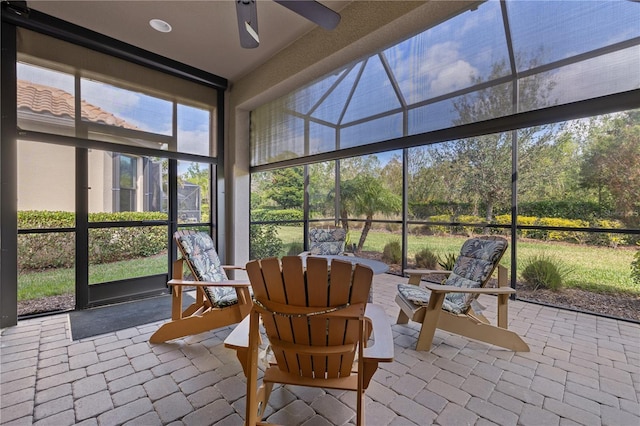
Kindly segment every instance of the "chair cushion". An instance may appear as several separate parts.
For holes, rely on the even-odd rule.
[[[317,228],[309,230],[309,235],[310,245],[309,250],[312,255],[338,255],[343,254],[345,246],[346,232],[343,228],[329,229],[320,229]]]
[[[452,272],[444,283],[446,285],[450,285],[465,288],[479,288],[487,280],[495,265],[500,259],[507,247],[507,240],[490,240],[478,238],[471,238],[466,241],[461,248],[460,253],[454,265]],[[447,295],[447,298],[451,304],[457,306],[456,311],[465,312],[467,311],[472,301],[478,297],[478,294],[452,293]]]
[[[398,292],[404,299],[409,301],[418,306],[427,306],[429,301],[430,291],[412,284],[398,284]],[[452,296],[455,294],[448,294],[443,301],[442,309],[457,314],[462,313],[458,304],[448,300],[448,296]]]
[[[179,237],[178,241],[192,266],[195,274],[198,281],[213,282],[223,281],[228,279],[215,249],[213,241],[209,235],[202,232],[192,234],[184,234]],[[214,307],[223,307],[232,305],[238,303],[236,290],[232,287],[205,287],[204,290]]]

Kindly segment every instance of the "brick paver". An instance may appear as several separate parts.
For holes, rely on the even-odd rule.
[[[531,347],[531,352],[517,354],[437,330],[431,352],[416,352],[414,348],[419,324],[393,325],[396,362],[381,365],[366,393],[366,424],[386,426],[436,423],[443,425],[472,424],[477,425],[628,425],[640,423],[640,325],[510,300],[510,327],[522,334]],[[245,404],[245,379],[234,353],[224,347],[223,342],[231,326],[160,345],[149,345],[148,338],[160,322],[72,342],[66,314],[23,320],[15,327],[3,329],[0,339],[0,425],[72,425],[93,426],[122,425],[237,425],[243,423]],[[290,425],[316,425],[349,424],[355,421],[355,394],[340,391],[276,385],[267,408],[267,420]],[[375,276],[374,300],[386,309],[390,322],[394,323],[398,310],[393,301],[398,276]],[[489,319],[495,318],[495,298],[488,297],[482,301]]]

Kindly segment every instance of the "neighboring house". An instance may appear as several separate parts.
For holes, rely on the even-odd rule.
[[[150,211],[166,211],[166,195],[163,190],[162,163],[148,158],[93,149],[89,151],[89,212]],[[67,146],[33,142],[19,142],[18,147],[18,210],[75,211],[75,149]],[[74,96],[63,90],[18,79],[17,90],[18,124],[21,129],[71,136],[76,136],[74,119],[75,115]],[[81,104],[81,117],[84,122],[97,123],[132,130],[141,130],[115,115],[83,100]],[[101,134],[99,139],[122,144],[122,137]],[[147,142],[135,140],[136,145],[145,146]],[[128,138],[126,144],[131,145],[132,141]],[[38,172],[32,173],[36,167]]]

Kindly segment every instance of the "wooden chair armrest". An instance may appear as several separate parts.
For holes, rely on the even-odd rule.
[[[463,288],[455,286],[434,284],[426,284],[425,288],[435,293],[461,293],[484,294],[513,294],[517,291],[510,287],[488,288]]]
[[[217,282],[212,282],[196,281],[176,279],[172,279],[167,282],[167,285],[174,286],[182,286],[205,287],[235,287],[239,288],[246,287],[250,287],[250,282],[247,280],[228,280]]]
[[[393,337],[390,323],[383,308],[379,305],[368,303],[365,310],[365,316],[372,324],[374,339],[374,344],[363,349],[364,358],[369,359],[375,359],[381,362],[389,362],[393,361],[394,353],[394,348]]]
[[[306,251],[301,253],[297,255],[300,257],[315,256],[309,251]],[[347,256],[351,256],[351,257],[355,256],[353,253],[349,252],[344,252],[340,255]]]
[[[393,337],[390,324],[385,312],[381,306],[372,304],[367,304],[365,312],[365,317],[371,321],[375,340],[373,345],[364,349],[364,358],[377,359],[383,362],[388,361],[392,361],[394,356],[394,350]],[[225,347],[237,350],[238,349],[247,348],[249,344],[249,333],[250,317],[247,316],[234,328],[224,341]]]
[[[221,267],[225,270],[245,270],[245,267],[241,266],[233,265],[221,265]]]
[[[439,274],[448,275],[453,271],[443,270],[439,270],[417,269],[407,269],[403,272],[407,275],[418,275]]]
[[[224,341],[225,347],[236,350],[246,348],[248,348],[249,344],[249,337],[250,317],[248,314],[231,332]]]

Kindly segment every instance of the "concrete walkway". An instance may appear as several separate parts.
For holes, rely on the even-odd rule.
[[[414,348],[418,324],[394,325],[395,359],[393,363],[381,364],[367,393],[366,425],[607,425],[640,426],[640,325],[516,301],[509,304],[510,328],[520,333],[531,347],[530,353],[514,353],[437,330],[431,352],[416,352]],[[1,334],[0,421],[2,425],[222,425],[242,425],[244,416],[245,380],[234,353],[222,345],[231,328],[225,328],[161,345],[150,345],[147,340],[159,322],[78,341],[71,341],[68,315],[60,314],[20,322],[18,326],[3,329]],[[348,392],[281,386],[274,390],[267,413],[269,421],[286,425],[339,425],[355,423],[355,394]],[[398,311],[394,302],[395,284],[403,280],[390,274],[375,277],[374,301],[384,306],[393,324]],[[495,298],[486,295],[480,302],[488,308],[487,317],[494,319]]]

